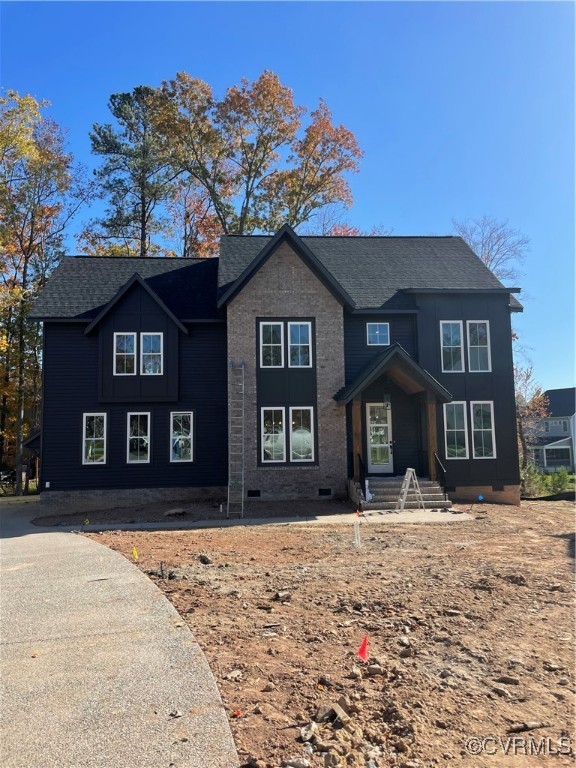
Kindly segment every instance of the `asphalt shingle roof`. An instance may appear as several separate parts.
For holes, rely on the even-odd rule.
[[[550,417],[569,417],[576,413],[576,387],[548,390],[544,393],[549,400],[548,411]]]
[[[303,236],[302,241],[352,298],[357,309],[382,308],[408,308],[414,305],[413,298],[400,292],[407,289],[463,289],[504,289],[502,284],[460,237],[448,236],[442,237],[337,237]],[[219,287],[221,294],[234,282],[271,239],[267,236],[224,236],[221,242]]]
[[[180,319],[213,319],[219,317],[216,305],[218,259],[137,258],[113,257],[65,257],[49,279],[44,290],[33,306],[29,317],[39,319],[93,319],[116,294],[137,272],[168,308]]]

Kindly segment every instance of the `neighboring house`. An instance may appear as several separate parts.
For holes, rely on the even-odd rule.
[[[299,237],[286,225],[274,236],[225,236],[219,260],[68,257],[62,261],[34,306],[33,317],[44,321],[44,402],[41,481],[44,501],[95,504],[128,496],[137,500],[188,498],[209,492],[221,494],[228,480],[229,465],[236,473],[240,454],[244,498],[285,499],[345,496],[350,478],[399,476],[412,466],[420,476],[435,479],[443,464],[451,498],[519,502],[519,481],[516,435],[510,313],[522,309],[515,299],[459,237]]]
[[[540,421],[535,430],[537,437],[530,447],[536,466],[548,472],[564,467],[574,473],[574,440],[576,424],[576,387],[559,389],[548,390],[544,393],[548,400],[548,417]]]

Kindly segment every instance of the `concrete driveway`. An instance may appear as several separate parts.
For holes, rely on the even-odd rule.
[[[217,687],[204,655],[186,625],[155,585],[122,556],[81,536],[28,525],[38,513],[36,504],[0,504],[0,595],[1,683],[0,764],[5,768],[232,768],[240,764]]]

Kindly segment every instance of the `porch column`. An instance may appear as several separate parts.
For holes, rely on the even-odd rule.
[[[433,454],[438,452],[437,430],[436,419],[436,395],[428,390],[426,394],[427,406],[427,438],[428,454],[429,476],[430,480],[436,480],[436,462]]]
[[[354,481],[360,481],[360,457],[362,454],[362,439],[361,416],[361,399],[354,399],[352,402],[352,441],[353,455]]]

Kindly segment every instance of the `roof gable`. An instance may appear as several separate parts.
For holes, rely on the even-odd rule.
[[[576,413],[576,388],[564,388],[560,389],[546,390],[544,394],[548,399],[548,413],[549,417],[570,417]]]
[[[218,300],[218,306],[220,307],[232,300],[242,289],[252,277],[266,262],[282,242],[287,242],[310,269],[340,303],[352,308],[354,304],[353,300],[340,284],[289,225],[285,224],[261,249],[244,268],[242,272],[227,286],[223,286],[223,291]]]
[[[130,280],[123,286],[118,291],[115,295],[87,327],[85,330],[86,335],[92,332],[106,315],[113,309],[124,296],[136,286],[142,288],[161,309],[183,333],[188,334],[188,330],[186,328],[141,277],[138,273],[134,273]]]

